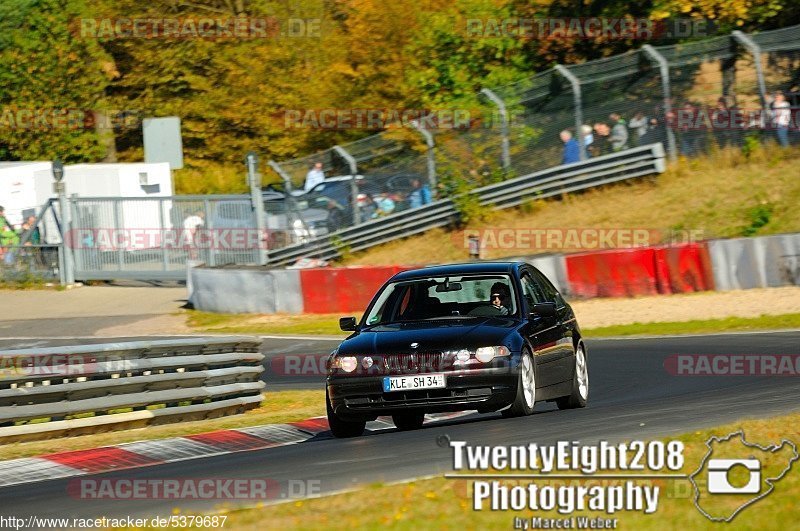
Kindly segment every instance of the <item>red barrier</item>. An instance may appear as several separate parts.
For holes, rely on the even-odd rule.
[[[579,253],[566,256],[567,276],[572,294],[581,297],[619,297],[694,292],[714,289],[711,265],[706,243],[700,243],[668,247],[656,247]]]
[[[409,269],[413,266],[402,267],[398,266],[380,266],[366,267],[332,268],[308,269],[300,270],[300,280],[305,313],[332,313],[363,312],[371,299],[381,285],[397,272]]]
[[[660,275],[658,279],[660,293],[685,293],[701,291],[714,290],[713,270],[706,242],[670,247],[656,248],[656,258],[660,266],[658,270]]]

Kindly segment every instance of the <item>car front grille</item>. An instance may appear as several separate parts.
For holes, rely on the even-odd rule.
[[[425,352],[423,353],[410,353],[385,355],[383,358],[383,368],[387,374],[414,374],[435,372],[444,370],[451,367],[452,364],[448,362],[443,352]]]

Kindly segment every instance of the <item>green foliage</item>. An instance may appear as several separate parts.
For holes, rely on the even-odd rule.
[[[750,159],[755,153],[759,151],[761,147],[760,136],[758,132],[750,132],[744,137],[744,142],[742,146],[742,152],[746,159]]]
[[[742,236],[752,236],[758,233],[759,229],[767,225],[770,221],[775,206],[767,202],[761,202],[761,203],[751,208],[747,212],[747,216],[749,223],[742,231]]]
[[[65,161],[76,162],[101,160],[107,153],[92,125],[74,117],[87,110],[100,111],[107,108],[107,101],[103,94],[109,78],[104,69],[107,65],[107,56],[96,43],[78,38],[70,29],[70,23],[86,14],[83,0],[4,0],[0,5],[0,113],[0,158],[14,160],[49,159],[59,157]],[[58,125],[51,119],[54,114],[68,125]],[[37,117],[50,115],[50,119],[37,121]],[[66,118],[70,110],[73,118]]]
[[[17,110],[127,112],[136,117],[173,116],[181,117],[186,167],[176,178],[176,191],[185,193],[242,192],[242,154],[252,149],[267,159],[284,160],[377,132],[364,130],[323,130],[287,124],[286,110],[409,108],[468,110],[480,123],[465,136],[441,134],[436,138],[451,154],[451,179],[442,189],[459,189],[457,175],[471,187],[508,177],[499,167],[496,124],[489,118],[495,110],[477,94],[480,87],[495,87],[522,80],[556,62],[575,63],[624,51],[642,43],[617,40],[531,38],[502,32],[469,32],[468,21],[499,21],[521,17],[705,17],[723,22],[722,32],[735,28],[776,27],[800,22],[800,8],[787,0],[704,0],[691,6],[676,0],[640,4],[616,1],[577,4],[563,0],[524,1],[520,0],[266,0],[148,0],[3,0],[0,4],[0,159],[62,159],[68,162],[142,159],[142,136],[139,126],[98,130],[90,123],[68,128],[19,128]],[[275,19],[285,24],[288,19],[320,20],[319,32],[301,37],[277,34],[255,39],[222,38],[218,39],[111,38],[81,33],[82,19],[160,19],[241,18]],[[519,151],[535,149],[541,131],[531,126],[511,123],[512,157]],[[749,156],[758,146],[750,138],[744,152]],[[519,102],[508,101],[510,110]]]

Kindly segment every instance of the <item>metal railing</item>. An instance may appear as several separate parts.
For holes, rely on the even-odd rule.
[[[573,65],[559,65],[503,87],[482,88],[468,129],[425,130],[417,125],[391,128],[383,132],[299,158],[269,163],[272,169],[296,188],[301,188],[306,174],[315,163],[321,163],[327,176],[361,175],[357,193],[348,195],[351,210],[384,194],[393,200],[396,211],[408,205],[411,178],[429,185],[435,197],[446,198],[453,194],[452,182],[468,175],[476,188],[513,175],[528,174],[561,164],[565,147],[558,133],[568,129],[579,145],[580,159],[604,155],[616,150],[662,142],[670,158],[695,156],[715,147],[742,146],[749,135],[786,144],[800,142],[800,128],[796,119],[800,106],[800,93],[797,89],[797,66],[800,61],[800,25],[747,35],[739,31],[675,44],[643,46],[626,53]],[[771,107],[775,90],[786,93],[794,116],[788,131],[776,128]],[[347,215],[347,225],[376,221]]]
[[[74,434],[89,430],[114,429],[133,424],[192,420],[228,412],[239,412],[259,406],[265,384],[261,379],[263,355],[259,352],[261,341],[250,337],[226,337],[222,338],[194,338],[0,351],[0,441],[37,438],[59,434]]]
[[[469,194],[477,197],[481,205],[496,210],[513,207],[533,199],[543,199],[615,182],[664,172],[666,168],[664,149],[661,142],[594,158],[577,163],[555,167],[473,190]],[[453,199],[445,199],[408,211],[385,217],[367,224],[341,230],[328,236],[315,239],[303,245],[288,246],[271,252],[269,265],[287,265],[302,257],[313,257],[327,260],[340,256],[343,251],[351,252],[358,251],[397,239],[406,237],[438,227],[450,225],[458,220],[459,214]]]

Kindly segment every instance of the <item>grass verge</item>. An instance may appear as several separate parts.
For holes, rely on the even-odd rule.
[[[374,484],[354,492],[258,508],[229,510],[225,529],[382,529],[389,525],[394,529],[512,529],[515,516],[529,521],[532,516],[547,518],[565,518],[561,513],[552,512],[472,510],[472,481],[438,478],[393,485]],[[657,511],[649,515],[633,511],[609,515],[603,512],[577,511],[574,515],[619,519],[618,529],[720,529],[727,525],[713,523],[700,514],[692,502],[693,488],[687,479],[646,480],[660,487],[661,493]],[[685,466],[679,473],[690,474],[696,470],[706,452],[705,443],[711,435],[723,436],[743,428],[748,443],[779,444],[781,439],[800,442],[800,413],[768,419],[746,420],[710,429],[683,434],[672,438],[685,442]],[[800,496],[800,464],[795,462],[793,469],[777,483],[773,492],[745,509],[734,518],[732,529],[791,529],[796,525],[797,513],[796,501]],[[515,480],[507,484],[527,486],[531,481]],[[565,482],[550,479],[547,483],[556,486]],[[598,484],[596,479],[588,484]]]
[[[78,450],[145,440],[177,437],[218,430],[297,421],[319,416],[325,415],[325,405],[324,390],[301,390],[293,391],[266,392],[260,406],[243,414],[208,420],[152,426],[144,428],[48,440],[0,445],[0,454],[3,460],[33,456],[56,452]]]
[[[222,314],[190,310],[187,314],[187,325],[199,332],[205,332],[235,334],[268,334],[301,335],[335,335],[344,337],[348,334],[340,330],[338,320],[343,315],[337,314],[303,314],[299,315],[279,314],[269,315],[247,314]]]
[[[187,319],[187,324],[198,332],[241,334],[331,335],[345,337],[346,333],[339,330],[338,322],[339,314],[277,315],[246,315],[219,314],[191,311]],[[600,337],[646,335],[670,335],[704,333],[800,328],[800,313],[778,315],[765,315],[749,318],[732,317],[728,318],[696,320],[681,322],[636,323],[595,328],[584,328],[583,333],[588,337]]]
[[[611,326],[587,329],[582,330],[586,337],[600,337],[650,335],[671,335],[764,330],[771,330],[800,328],[800,313],[779,315],[763,315],[758,317],[746,318],[732,317],[728,318],[697,320],[682,322],[638,323]]]

